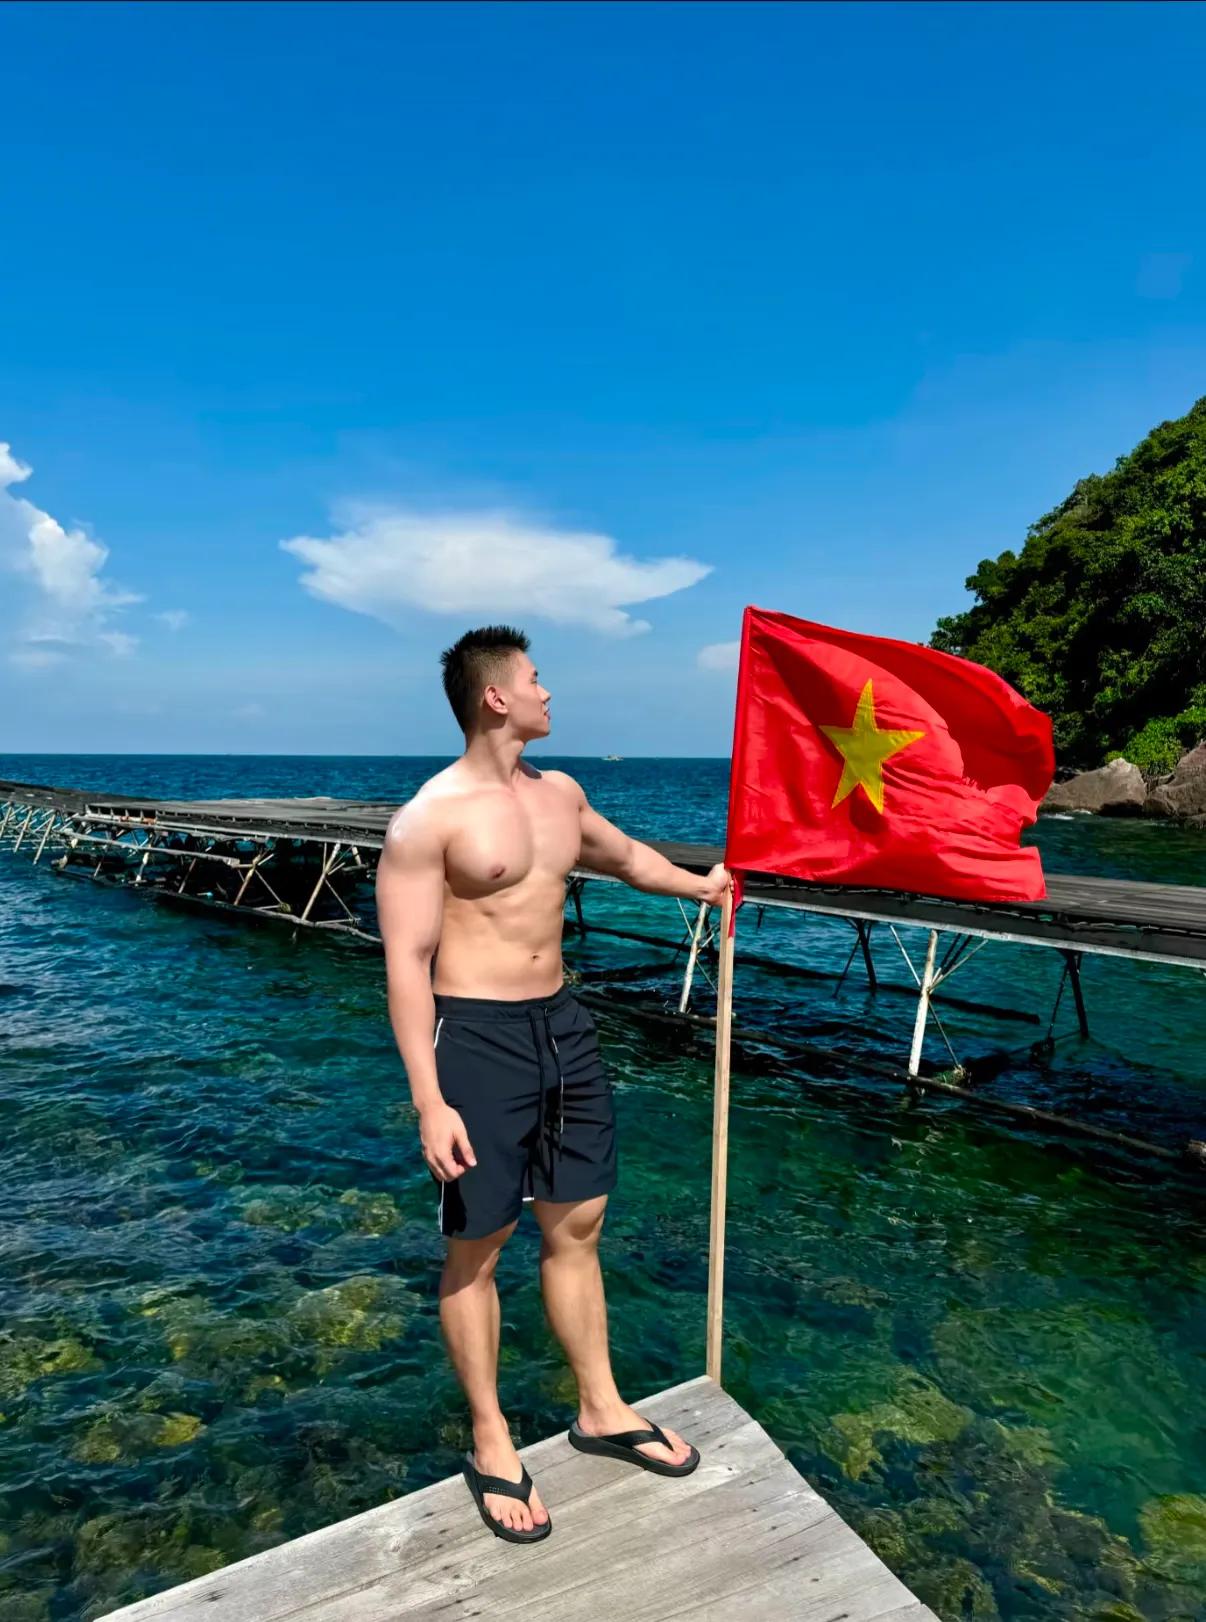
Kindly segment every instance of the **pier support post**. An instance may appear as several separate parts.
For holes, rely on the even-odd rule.
[[[342,842],[336,842],[332,848],[330,856],[324,860],[318,880],[310,897],[300,917],[301,922],[308,922],[309,915],[321,891],[337,861],[342,848]]]
[[[39,861],[44,849],[50,833],[57,823],[57,814],[52,811],[50,817],[44,830],[34,858],[34,866]]]
[[[14,853],[19,849],[25,834],[28,829],[33,817],[35,808],[31,804],[25,820],[16,838],[13,848]]]
[[[877,990],[877,977],[871,950],[870,938],[871,926],[866,920],[860,919],[855,921],[865,967],[869,989],[873,992]]]
[[[1081,1038],[1088,1038],[1090,1033],[1081,980],[1081,953],[1074,951],[1068,951],[1065,956],[1068,967]]]
[[[254,856],[249,864],[232,905],[240,906],[244,894],[256,873],[260,864],[268,859],[272,853],[268,848]]]
[[[929,935],[923,974],[921,980],[908,1073],[912,1076],[918,1076],[931,996],[935,981],[935,963],[939,934],[938,930],[932,930]]]
[[[856,955],[861,951],[867,978],[868,988],[873,994],[878,988],[877,976],[870,948],[870,925],[865,919],[855,918],[848,920],[856,932],[857,937],[835,986],[834,999],[838,997],[844,986]]]
[[[679,1007],[679,1013],[685,1013],[688,1005],[694,972],[700,947],[701,938],[709,910],[709,903],[700,902],[685,972]]]

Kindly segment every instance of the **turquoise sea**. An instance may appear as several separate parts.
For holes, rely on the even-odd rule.
[[[439,1331],[436,1291],[442,1256],[432,1189],[387,1019],[380,956],[354,944],[155,905],[144,897],[70,879],[0,849],[0,1539],[2,1622],[85,1619],[453,1474],[470,1435]],[[941,1618],[1206,1619],[1206,1179],[1087,1139],[1013,1125],[948,1099],[916,1104],[862,1059],[907,1059],[913,1005],[906,997],[780,975],[742,963],[742,953],[839,969],[853,940],[847,925],[743,910],[738,928],[735,1019],[816,1042],[817,1062],[794,1071],[752,1053],[734,1071],[730,1150],[724,1384],[833,1506]],[[648,967],[611,985],[616,1007],[596,1017],[618,1097],[621,1168],[601,1247],[617,1377],[629,1402],[704,1371],[712,1073],[708,1044],[659,1032],[623,1009],[625,996],[678,998],[668,950],[598,937],[567,943],[567,968],[586,985],[623,964]],[[979,1087],[1168,1144],[1206,1135],[1206,982],[1192,971],[1086,959],[1084,981],[1093,1033],[1036,1058],[1061,967],[1054,953],[992,945],[950,983],[960,998],[1041,1013],[1040,1026],[954,1010],[946,1028],[961,1059],[1016,1048]],[[402,801],[444,759],[0,756],[0,776],[159,796],[332,794]],[[502,1402],[520,1446],[565,1428],[574,1410],[574,1385],[544,1320],[537,1279],[538,1228],[528,1211],[500,1259]],[[637,836],[721,840],[728,764],[717,760],[562,760],[601,811]],[[1049,868],[1206,884],[1206,836],[1155,824],[1044,819],[1034,833]],[[587,918],[677,940],[684,922],[677,902],[600,884],[587,889]],[[885,979],[908,973],[889,935],[875,949]]]

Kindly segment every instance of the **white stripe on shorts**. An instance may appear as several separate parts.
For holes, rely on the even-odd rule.
[[[442,1218],[445,1184],[441,1179],[437,1220],[437,1229],[442,1233]],[[442,1016],[436,1026],[433,1044],[433,1051],[438,1045],[440,1031],[443,1021]]]

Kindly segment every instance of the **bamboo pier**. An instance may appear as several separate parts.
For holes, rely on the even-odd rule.
[[[931,1013],[969,1011],[1042,1026],[1042,1012],[955,998],[947,982],[990,943],[1057,953],[1063,967],[1045,1034],[1033,1047],[1047,1052],[1066,990],[1079,1035],[1089,1036],[1089,1013],[1081,986],[1081,962],[1087,954],[1206,971],[1206,888],[1054,874],[1042,902],[957,902],[895,890],[860,889],[750,874],[739,926],[774,907],[799,916],[843,920],[854,933],[846,963],[833,974],[741,950],[741,961],[776,975],[833,978],[841,989],[857,961],[872,992],[908,998],[914,1006],[906,1067],[868,1055],[862,1066],[921,1091],[959,1096],[991,1111],[1129,1145],[1166,1159],[1206,1164],[1206,1144],[1193,1138],[1178,1150],[974,1093],[973,1076],[958,1060],[938,1070],[921,1063]],[[0,846],[48,863],[56,872],[139,890],[158,899],[325,933],[379,948],[371,880],[394,804],[314,796],[300,800],[160,800],[0,779]],[[715,954],[715,931],[686,928],[679,941],[587,920],[587,895],[594,886],[619,882],[585,868],[573,868],[566,890],[568,936],[595,934],[669,949],[684,967],[678,1015],[662,1006],[633,1007],[644,1020],[713,1024],[712,1018],[688,1011],[695,971],[704,952]],[[703,874],[724,856],[719,846],[650,839],[673,863]],[[803,1058],[816,1050],[768,1032],[733,1027],[734,1040],[768,1042]],[[886,980],[873,945],[887,941],[906,967],[908,981]],[[926,946],[917,960],[900,937],[903,927],[926,930]],[[601,999],[601,991],[584,991],[584,999]]]
[[[769,909],[844,921],[853,932],[849,954],[833,974],[741,950],[740,961],[779,976],[834,979],[840,990],[857,962],[872,993],[908,998],[913,1007],[907,1065],[860,1053],[857,1066],[912,1090],[950,1096],[998,1116],[1125,1147],[1198,1170],[1206,1166],[1206,1141],[1195,1137],[1174,1148],[975,1091],[975,1068],[954,1061],[938,1069],[922,1063],[930,1016],[967,1010],[1042,1027],[1042,1012],[955,998],[945,989],[951,977],[990,943],[1055,952],[1062,969],[1044,1033],[1031,1048],[1049,1054],[1066,992],[1080,1037],[1091,1033],[1081,982],[1081,959],[1093,955],[1206,972],[1206,888],[1055,874],[1049,875],[1046,899],[1027,903],[969,903],[888,890],[816,885],[770,875],[749,875],[737,933]],[[87,792],[73,788],[0,779],[0,846],[65,875],[128,888],[162,901],[328,934],[379,950],[372,881],[388,821],[397,804],[329,797],[174,800]],[[715,1018],[689,1009],[695,971],[705,955],[717,956],[716,933],[702,917],[677,940],[588,920],[587,899],[593,886],[620,882],[577,866],[567,878],[567,937],[607,936],[666,949],[684,966],[678,1012],[652,1001],[624,1003],[626,1013],[655,1024],[714,1028]],[[733,1047],[775,1048],[789,1064],[833,1057],[814,1044],[763,1029],[733,1026]],[[676,864],[702,874],[723,858],[720,846],[651,839],[649,843]],[[910,976],[906,983],[886,979],[872,949],[887,941]],[[899,934],[905,927],[925,930],[925,949],[917,959]],[[608,1003],[606,991],[586,987],[578,994],[589,1003]]]

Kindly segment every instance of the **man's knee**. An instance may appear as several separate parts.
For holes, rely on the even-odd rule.
[[[452,1236],[448,1238],[444,1277],[451,1278],[459,1286],[474,1282],[487,1282],[493,1277],[502,1248],[517,1226],[516,1219],[487,1235],[469,1239]]]
[[[533,1206],[546,1246],[550,1251],[569,1250],[581,1250],[597,1244],[603,1223],[608,1196],[604,1194],[574,1203],[534,1200]]]

